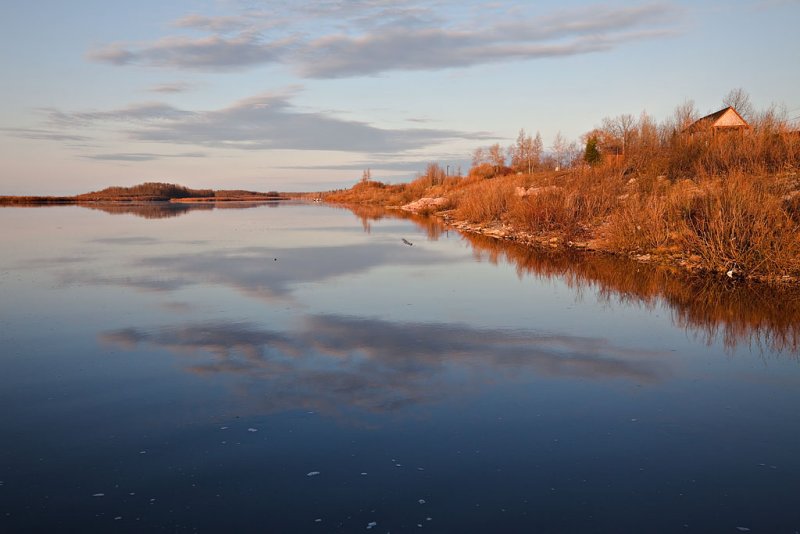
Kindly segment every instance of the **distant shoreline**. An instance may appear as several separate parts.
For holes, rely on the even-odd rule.
[[[0,206],[26,206],[92,204],[102,203],[113,204],[125,204],[149,202],[192,203],[242,202],[263,202],[287,200],[301,196],[300,194],[286,193],[271,191],[267,193],[241,190],[197,190],[178,185],[165,183],[144,183],[130,187],[109,187],[100,191],[85,193],[72,196],[36,196],[32,195],[14,196],[0,196]]]
[[[273,202],[291,200],[298,197],[286,195],[279,196],[266,196],[215,198],[198,197],[194,198],[148,199],[112,199],[90,200],[77,199],[69,197],[20,197],[8,196],[0,197],[0,207],[29,206],[87,205],[104,204],[117,204],[124,205],[154,203],[160,202],[165,203],[188,204],[215,203]]]

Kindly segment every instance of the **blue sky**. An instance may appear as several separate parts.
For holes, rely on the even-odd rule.
[[[351,186],[368,167],[376,178],[394,182],[410,179],[430,161],[466,169],[473,148],[494,143],[511,144],[520,129],[540,132],[547,146],[558,132],[573,140],[608,117],[645,111],[660,121],[689,98],[701,112],[714,112],[730,89],[745,88],[756,108],[783,105],[791,118],[800,116],[800,0],[753,0],[734,2],[560,2],[332,0],[305,3],[280,0],[241,0],[112,2],[95,0],[9,0],[0,4],[0,194],[72,194],[109,186],[162,180],[197,187],[296,190],[317,190]]]

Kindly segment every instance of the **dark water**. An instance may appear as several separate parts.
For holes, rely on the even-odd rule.
[[[444,231],[434,223],[312,205],[287,205],[221,210],[207,207],[103,211],[76,207],[0,208],[0,531],[9,532],[227,531],[232,532],[700,532],[794,532],[800,530],[800,362],[800,293],[705,279],[686,279],[682,274],[592,256],[544,255],[524,248]]]

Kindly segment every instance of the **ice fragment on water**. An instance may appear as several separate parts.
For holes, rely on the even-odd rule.
[[[369,473],[365,472],[361,472],[360,474],[361,476],[365,476]]]
[[[737,529],[735,530],[742,532],[749,532],[751,529],[747,527],[739,526],[735,528]]]
[[[96,493],[91,496],[93,497],[103,497],[106,495],[103,493]]]
[[[322,522],[322,519],[321,518],[317,518],[316,520],[315,518],[315,522]]]
[[[113,519],[116,521],[121,520],[122,518],[122,516],[117,516]]]
[[[318,471],[312,471],[308,473],[307,474],[308,477],[315,476],[319,475],[321,473]]]
[[[368,529],[372,529],[373,527],[377,526],[377,522],[373,522],[375,521],[368,523],[366,528]]]
[[[425,499],[419,499],[418,502],[420,504],[424,504],[426,503]]]
[[[246,430],[249,432],[256,432],[259,430],[251,427]]]

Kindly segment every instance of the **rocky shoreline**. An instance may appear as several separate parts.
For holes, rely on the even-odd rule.
[[[733,269],[713,268],[703,264],[702,258],[679,253],[657,254],[647,254],[629,253],[612,250],[598,235],[584,240],[571,240],[558,233],[537,233],[520,230],[504,223],[497,222],[490,224],[474,223],[456,218],[454,210],[440,208],[447,205],[447,200],[443,197],[432,198],[426,197],[402,206],[389,206],[385,207],[419,215],[435,216],[449,227],[459,231],[482,235],[496,239],[515,242],[540,249],[566,249],[625,257],[636,262],[668,266],[681,269],[687,272],[715,276],[725,276],[733,280],[778,284],[795,284],[800,282],[800,278],[786,275],[780,276],[756,276]]]

